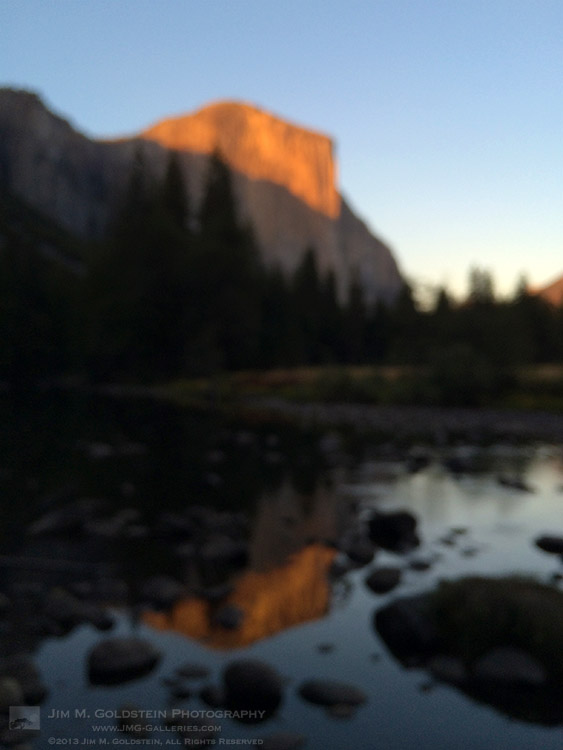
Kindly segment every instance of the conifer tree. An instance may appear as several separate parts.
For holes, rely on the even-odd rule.
[[[305,252],[301,262],[296,269],[293,278],[293,297],[297,326],[296,335],[297,339],[296,346],[301,346],[303,351],[303,359],[304,363],[317,364],[320,360],[319,348],[320,328],[321,286],[314,249],[310,246]]]
[[[206,188],[199,215],[199,235],[193,268],[195,287],[193,291],[195,299],[192,346],[201,352],[201,342],[205,341],[210,361],[230,369],[245,367],[256,361],[260,326],[260,302],[261,268],[253,235],[249,228],[242,225],[238,218],[231,173],[219,153],[211,154]]]
[[[337,296],[336,281],[334,273],[330,271],[321,283],[319,316],[320,320],[319,329],[319,349],[321,362],[330,363],[338,361],[340,352],[342,348],[343,314]]]
[[[343,323],[343,334],[344,356],[346,362],[353,363],[360,363],[365,357],[365,332],[367,312],[364,302],[362,289],[358,279],[356,277],[351,283],[348,295],[348,299],[344,310]]]
[[[177,152],[172,151],[169,156],[166,171],[163,180],[161,190],[161,199],[165,214],[176,227],[183,230],[187,229],[189,214],[189,207],[188,196],[180,163],[180,158]]]

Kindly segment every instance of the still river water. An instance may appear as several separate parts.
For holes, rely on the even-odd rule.
[[[1,656],[24,650],[31,654],[49,691],[41,706],[41,733],[23,739],[35,748],[76,744],[139,746],[134,737],[114,732],[116,711],[126,706],[157,712],[172,707],[196,712],[209,709],[197,694],[204,683],[220,684],[223,668],[234,659],[252,657],[268,663],[284,676],[284,700],[276,714],[262,724],[242,724],[218,714],[208,722],[221,727],[215,746],[237,739],[248,745],[281,732],[301,735],[306,749],[382,748],[386,750],[562,748],[563,716],[559,726],[546,726],[508,716],[417,669],[405,669],[389,652],[373,626],[374,611],[398,597],[432,589],[442,579],[475,574],[489,576],[522,573],[561,589],[562,560],[539,550],[532,542],[542,533],[563,533],[563,448],[558,445],[501,443],[478,447],[457,440],[439,447],[398,444],[390,436],[320,431],[254,419],[243,424],[154,402],[60,397],[32,403],[3,403],[0,452],[1,528],[0,588],[9,603],[0,632]],[[421,547],[404,555],[378,550],[373,562],[331,577],[335,546],[373,510],[409,509],[417,517]],[[97,642],[120,635],[146,638],[162,652],[157,668],[144,677],[111,686],[90,685],[86,665],[89,652]],[[86,623],[57,634],[38,627],[28,602],[40,602],[56,588],[85,595],[103,580],[114,627],[105,633]],[[245,564],[204,566],[187,540],[154,531],[195,506],[218,526],[240,524],[237,540],[246,551]],[[310,678],[340,680],[363,689],[367,701],[347,717],[337,716],[300,698],[299,684]],[[30,533],[39,520],[79,502],[99,509],[80,530],[69,525],[59,533]],[[172,606],[148,606],[140,593],[153,577],[185,586],[185,594]],[[208,678],[190,681],[192,697],[173,700],[168,678],[184,663],[196,663],[209,669]],[[377,565],[401,567],[401,583],[387,594],[374,594],[364,583],[368,571]],[[202,615],[206,602],[222,587],[229,591],[236,622],[227,627]],[[183,742],[157,718],[145,744],[156,746]],[[452,474],[446,462],[454,456],[472,469]],[[522,481],[531,492],[499,483],[499,477]]]

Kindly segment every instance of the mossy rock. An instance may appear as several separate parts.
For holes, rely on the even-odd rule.
[[[431,611],[448,650],[459,654],[470,665],[492,649],[506,645],[524,650],[546,667],[550,681],[563,686],[563,592],[529,578],[512,576],[504,578],[471,577],[449,582],[443,582],[436,591],[431,594],[429,600]]]
[[[512,576],[500,578],[470,577],[442,583],[436,590],[417,597],[399,599],[375,612],[375,627],[393,655],[406,666],[427,669],[438,679],[456,687],[477,701],[488,704],[517,719],[547,725],[563,725],[563,592],[529,578]]]

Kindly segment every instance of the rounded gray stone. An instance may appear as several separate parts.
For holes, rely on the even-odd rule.
[[[91,650],[88,659],[89,680],[92,684],[116,684],[138,678],[147,674],[155,667],[160,658],[160,653],[149,641],[132,637],[105,639]]]

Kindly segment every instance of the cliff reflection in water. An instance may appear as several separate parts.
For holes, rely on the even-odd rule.
[[[237,627],[230,629],[215,621],[217,606],[201,597],[188,597],[179,601],[169,613],[147,612],[144,618],[146,623],[157,629],[170,629],[204,642],[208,645],[219,648],[232,648],[244,646],[295,625],[322,617],[328,610],[330,599],[328,572],[336,551],[320,544],[312,544],[293,555],[286,564],[268,571],[260,572],[249,570],[243,573],[235,584],[232,593],[222,601],[221,607],[233,607],[232,612],[241,612],[241,622]]]
[[[350,511],[346,499],[319,483],[311,493],[299,493],[288,483],[284,483],[279,489],[264,496],[257,507],[248,546],[248,567],[236,575],[230,570],[218,587],[225,590],[224,596],[209,596],[203,585],[210,573],[197,557],[189,561],[183,576],[195,593],[182,599],[166,612],[148,611],[144,617],[146,623],[158,629],[171,629],[217,648],[232,648],[244,646],[298,624],[320,618],[328,611],[330,600],[329,569],[336,553],[331,544],[336,541]]]

